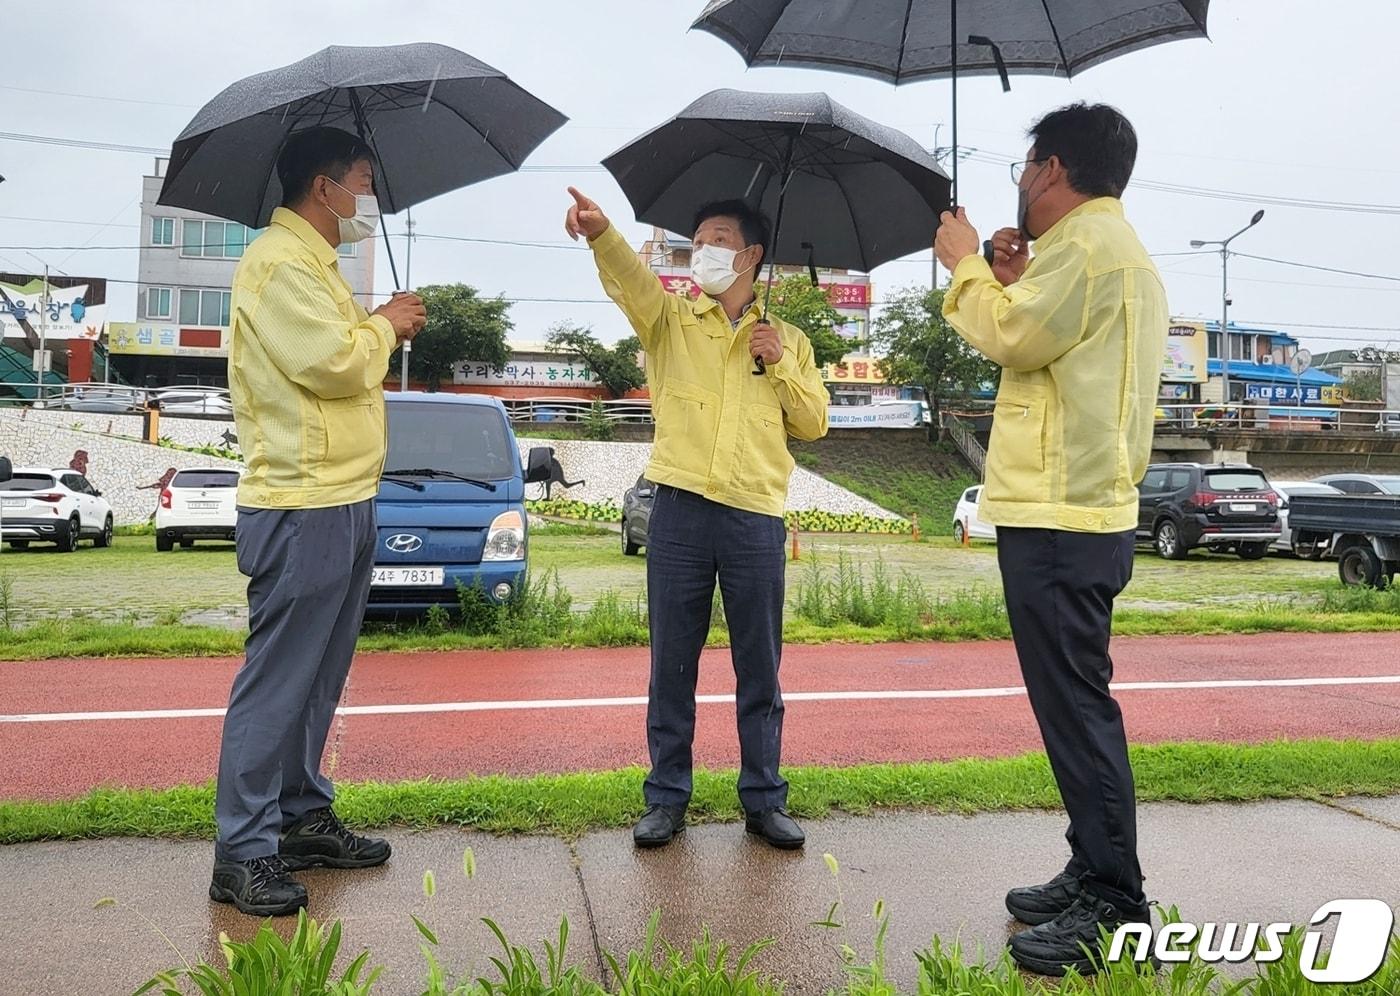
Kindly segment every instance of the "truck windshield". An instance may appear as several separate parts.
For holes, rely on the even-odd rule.
[[[482,481],[499,481],[512,478],[519,473],[520,461],[518,451],[511,441],[504,418],[497,409],[480,405],[403,402],[388,405],[388,442],[385,468],[413,468]]]

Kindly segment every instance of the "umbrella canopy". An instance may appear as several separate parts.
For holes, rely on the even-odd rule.
[[[765,262],[785,264],[812,262],[816,265],[864,270],[926,248],[940,212],[949,206],[950,181],[930,154],[907,135],[863,117],[820,93],[776,94],[718,90],[701,97],[670,120],[637,139],[603,161],[634,207],[638,219],[689,236],[695,211],[706,202],[737,198],[756,206],[775,220],[774,241]]]
[[[711,0],[691,27],[712,33],[736,49],[750,66],[787,66],[825,68],[885,79],[896,84],[943,76],[951,78],[953,198],[957,199],[958,128],[957,76],[997,73],[1009,91],[1009,73],[1069,76],[1121,54],[1177,39],[1206,37],[1208,0]]]
[[[365,139],[376,154],[376,191],[383,213],[392,214],[453,189],[517,170],[528,155],[567,119],[495,69],[453,48],[431,43],[381,47],[331,47],[291,65],[243,79],[222,92],[201,109],[176,140],[158,202],[235,220],[256,229],[265,226],[283,196],[275,165],[286,140],[293,132],[315,126],[335,126]]]
[[[969,38],[984,38],[999,48],[1005,72],[1069,76],[1121,54],[1173,40],[1205,37],[1209,0],[863,0],[712,0],[692,26],[716,35],[738,50],[750,66],[765,65],[829,68],[881,78],[897,84],[954,74],[987,74],[1003,72],[992,46]],[[957,51],[952,47],[956,23]]]

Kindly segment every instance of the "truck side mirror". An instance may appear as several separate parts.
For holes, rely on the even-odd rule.
[[[551,476],[551,449],[547,447],[533,447],[528,451],[527,465],[524,480],[526,484],[547,482]]]

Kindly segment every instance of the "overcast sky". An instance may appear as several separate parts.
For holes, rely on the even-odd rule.
[[[0,132],[166,148],[200,106],[236,78],[294,61],[326,46],[434,41],[457,47],[497,68],[572,119],[534,154],[528,165],[556,169],[523,172],[446,195],[413,210],[419,234],[551,243],[545,248],[419,240],[413,253],[413,284],[462,281],[511,299],[580,299],[576,304],[520,302],[512,307],[516,339],[540,339],[551,324],[567,319],[590,325],[607,341],[627,334],[625,322],[602,296],[589,254],[571,245],[561,231],[570,182],[592,195],[636,243],[646,236],[610,176],[595,165],[607,154],[713,88],[825,92],[857,111],[904,130],[926,147],[949,142],[949,85],[943,80],[901,86],[817,70],[746,69],[735,51],[709,34],[686,31],[704,0],[384,0],[207,2],[203,0],[49,0],[26,15],[7,18]],[[1232,319],[1284,328],[1317,350],[1391,340],[1400,349],[1400,272],[1393,253],[1400,224],[1400,131],[1396,125],[1396,38],[1400,36],[1400,5],[1391,0],[1214,0],[1209,21],[1211,41],[1177,42],[1122,57],[1073,78],[1013,77],[1010,94],[991,76],[960,84],[961,143],[1008,159],[1025,153],[1024,129],[1042,112],[1073,100],[1111,101],[1134,122],[1142,145],[1134,178],[1251,195],[1368,205],[1372,210],[1315,209],[1129,187],[1127,211],[1151,253],[1188,252],[1190,239],[1220,239],[1242,227],[1256,207],[1268,208],[1264,222],[1233,245],[1239,252],[1391,277],[1377,280],[1244,259],[1231,261]],[[146,154],[76,149],[0,138],[0,247],[31,246],[35,256],[72,274],[135,280],[138,253],[41,247],[137,245],[141,178],[153,165]],[[1204,255],[1159,257],[1175,315],[1216,318],[1220,308],[1220,258]],[[962,201],[982,231],[1014,223],[1015,195],[1006,167],[971,160],[962,166]],[[876,297],[929,280],[928,252],[875,271]],[[135,318],[135,287],[110,286],[111,319]],[[0,269],[33,270],[36,261],[20,249],[0,248]],[[378,243],[377,291],[393,289],[382,243]],[[391,233],[403,232],[403,218],[388,218]]]

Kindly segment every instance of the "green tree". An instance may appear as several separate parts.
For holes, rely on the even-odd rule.
[[[645,382],[645,375],[638,361],[641,345],[637,337],[633,336],[624,339],[610,348],[599,342],[590,329],[565,322],[554,326],[549,333],[547,341],[552,348],[580,357],[613,397],[621,397],[630,391],[641,387]]]
[[[1350,401],[1372,402],[1381,400],[1381,382],[1380,369],[1376,369],[1353,372],[1345,378],[1343,384],[1344,396]]]
[[[466,360],[503,366],[509,361],[510,352],[505,338],[513,326],[508,315],[509,303],[501,298],[482,298],[474,287],[463,284],[425,286],[417,291],[427,309],[427,324],[414,340],[409,356],[410,372],[414,378],[425,382],[429,391],[436,391],[444,381],[450,382],[456,365]],[[398,369],[397,359],[391,363],[391,374]]]
[[[999,367],[966,344],[942,316],[943,291],[908,288],[896,293],[873,324],[871,335],[872,352],[882,357],[881,366],[887,381],[892,385],[922,388],[930,407],[933,430],[939,426],[941,410],[950,402],[966,398],[998,379]]]
[[[834,329],[847,320],[832,306],[827,288],[812,285],[808,275],[794,274],[782,278],[774,285],[769,309],[771,313],[802,330],[808,337],[813,347],[815,364],[818,368],[840,362],[848,353],[859,347],[860,343],[841,337]]]

